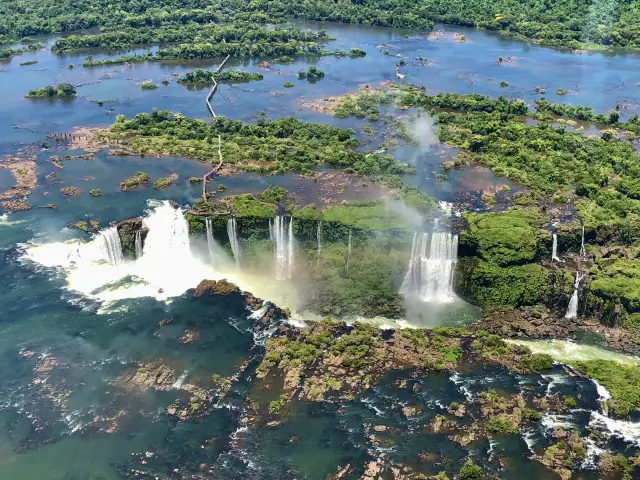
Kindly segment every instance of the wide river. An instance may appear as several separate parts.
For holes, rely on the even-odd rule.
[[[69,133],[76,126],[108,126],[118,113],[130,116],[159,107],[206,120],[205,92],[176,84],[175,75],[220,62],[163,62],[88,68],[81,67],[86,54],[99,58],[114,53],[94,52],[58,56],[45,49],[0,63],[0,155],[36,154],[39,184],[29,199],[33,205],[57,203],[57,210],[36,209],[0,216],[0,459],[0,479],[113,480],[127,478],[323,479],[342,465],[363,463],[381,454],[383,447],[369,444],[362,425],[383,423],[397,430],[396,445],[383,451],[389,461],[410,464],[431,475],[442,469],[455,473],[469,455],[501,478],[557,478],[529,456],[547,446],[554,425],[570,425],[584,433],[599,430],[611,436],[606,449],[628,452],[640,445],[639,425],[611,420],[601,412],[595,384],[568,376],[559,368],[547,376],[524,376],[483,369],[452,375],[442,373],[412,380],[414,388],[397,389],[391,377],[345,405],[296,403],[290,420],[283,425],[262,429],[244,429],[240,420],[252,388],[251,368],[239,376],[226,401],[200,420],[179,421],[166,410],[178,398],[190,400],[185,386],[216,374],[228,377],[263,348],[251,329],[250,311],[222,299],[196,300],[180,294],[203,278],[222,276],[191,253],[182,226],[163,199],[189,205],[198,198],[200,187],[190,185],[187,178],[204,174],[207,167],[187,159],[98,156],[95,161],[71,160],[52,178],[44,178],[54,170],[49,160],[53,151],[39,148],[49,133]],[[429,92],[477,93],[522,98],[531,103],[538,97],[533,87],[545,88],[550,101],[589,105],[602,114],[620,105],[623,119],[639,111],[640,54],[576,54],[531,45],[474,30],[456,29],[430,37],[416,32],[328,24],[322,26],[337,40],[328,44],[329,49],[359,47],[367,52],[366,58],[306,58],[265,72],[264,81],[221,86],[213,102],[217,114],[252,122],[264,111],[269,117],[290,116],[347,127],[364,125],[361,120],[338,119],[306,109],[303,103],[353,91],[361,84],[376,86],[396,80],[395,63],[424,57],[428,65],[403,67],[404,81],[427,86]],[[526,390],[569,395],[581,399],[574,414],[548,416],[528,433],[462,447],[443,435],[426,435],[418,428],[455,401],[467,401],[489,386],[509,392]],[[72,247],[64,242],[82,235],[64,226],[81,219],[94,219],[102,224],[145,214],[156,230],[146,261],[111,269],[87,269],[68,274],[76,250],[88,249],[85,238]],[[133,393],[115,379],[141,364],[168,365],[178,378],[169,388]],[[121,194],[117,187],[124,177],[142,169],[156,177],[179,171],[180,180],[164,190],[141,189]],[[34,101],[23,98],[29,90],[62,81],[79,85],[77,98],[67,101]],[[255,191],[271,182],[286,185],[290,176],[266,180],[250,175],[224,181],[235,191]],[[468,188],[478,177],[469,178],[458,172],[452,186],[427,191],[441,200],[452,200],[453,190]],[[327,76],[316,84],[296,80],[296,72],[316,64]],[[61,185],[79,186],[85,195],[63,201],[58,191]],[[442,161],[437,151],[415,158],[423,170]],[[406,418],[400,413],[403,404],[423,404],[421,416]],[[433,452],[446,455],[451,463],[437,469],[426,460]],[[255,61],[233,60],[229,65],[260,71]],[[597,449],[592,447],[581,478],[598,478],[588,467]],[[183,334],[196,326],[200,335],[197,342],[183,342]],[[0,191],[4,191],[14,180],[0,169]],[[140,84],[147,79],[161,86],[155,90],[142,90]],[[90,188],[100,188],[105,196],[96,199],[85,194]],[[105,289],[102,275],[116,282]],[[486,171],[484,182],[499,182]],[[287,80],[294,80],[295,88],[282,87]],[[54,155],[80,153],[56,149]],[[555,92],[561,88],[570,92],[562,97]],[[452,32],[466,36],[461,43]],[[160,330],[159,322],[172,319]],[[37,64],[18,66],[33,59]]]

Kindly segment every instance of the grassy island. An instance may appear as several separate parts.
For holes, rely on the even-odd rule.
[[[218,82],[238,83],[263,80],[264,76],[261,72],[250,72],[232,69],[227,69],[220,72],[211,71],[211,70],[196,69],[195,71],[186,73],[184,76],[179,78],[177,82],[186,84],[195,83],[211,83],[214,79]]]
[[[34,90],[30,90],[26,97],[27,98],[37,99],[54,98],[67,98],[72,97],[76,95],[76,91],[75,87],[71,84],[67,83],[60,84],[51,86],[51,85]]]

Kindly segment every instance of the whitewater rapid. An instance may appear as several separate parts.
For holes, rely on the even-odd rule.
[[[149,230],[140,259],[113,262],[113,253],[105,247],[105,237],[112,229],[98,233],[89,243],[76,240],[48,243],[29,243],[23,246],[23,260],[45,267],[55,268],[64,272],[68,289],[100,302],[111,302],[130,298],[152,297],[161,301],[183,294],[187,289],[195,287],[203,279],[217,280],[222,278],[215,270],[194,256],[190,248],[187,223],[180,209],[175,209],[167,202],[150,204],[154,207],[144,220],[144,224]]]

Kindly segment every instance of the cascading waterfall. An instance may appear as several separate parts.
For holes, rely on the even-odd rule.
[[[454,269],[457,259],[458,235],[440,232],[420,233],[415,232],[413,240],[412,249],[409,267],[400,290],[405,296],[416,297],[425,302],[446,303],[454,301],[456,297],[453,291],[453,277]]]
[[[120,241],[115,228],[106,229],[98,234],[89,243],[76,240],[47,243],[31,243],[25,246],[23,258],[43,266],[59,268],[65,272],[67,289],[103,303],[108,310],[113,302],[124,299],[150,297],[162,301],[182,294],[187,290],[196,286],[203,279],[217,280],[223,277],[211,268],[210,262],[204,262],[192,254],[187,223],[182,209],[174,208],[168,201],[158,202],[148,202],[151,208],[143,222],[147,235],[141,234],[144,239],[141,257],[128,262],[123,259]]]
[[[134,242],[135,250],[135,258],[137,259],[141,257],[143,253],[143,246],[142,241],[141,230],[137,230],[135,236],[135,244]]]
[[[552,254],[552,261],[555,261],[560,262],[560,260],[557,254],[557,250],[558,244],[557,235],[554,231],[553,235]]]
[[[293,263],[294,242],[293,235],[293,219],[289,220],[288,231],[288,235],[286,231],[286,218],[278,214],[273,225],[270,220],[270,237],[275,245],[276,279],[281,280],[290,279],[292,275]]]
[[[215,257],[215,242],[213,237],[213,233],[212,222],[211,218],[206,218],[206,232],[208,249],[211,261],[213,262]]]
[[[239,241],[237,235],[237,223],[235,217],[233,217],[228,220],[227,225],[227,231],[229,238],[231,248],[235,261],[237,267],[239,268],[241,263],[241,250]]]
[[[582,235],[581,242],[580,255],[584,257],[586,256],[586,252],[584,239],[585,233],[584,225],[582,225]]]
[[[119,234],[115,226],[104,230],[99,233],[97,238],[100,251],[101,251],[103,259],[116,266],[120,265],[124,260]]]
[[[348,242],[347,261],[347,267],[349,266],[352,248],[352,231],[350,228],[348,236]]]
[[[157,261],[171,262],[176,263],[192,259],[188,229],[188,225],[181,210],[173,207],[168,203],[163,202],[159,207],[144,220],[144,224],[149,230],[143,250],[143,258],[153,258]],[[213,241],[211,220],[207,218],[207,237]]]
[[[288,257],[287,261],[288,267],[288,279],[292,278],[294,258],[294,248],[293,225],[293,218],[291,218],[289,223],[288,234]]]
[[[319,269],[320,265],[320,259],[322,251],[323,245],[323,234],[322,225],[323,227],[322,221],[319,221],[317,228],[317,262],[316,269]]]
[[[565,318],[569,319],[577,317],[579,284],[584,277],[584,275],[578,271],[576,274],[576,279],[574,285],[574,291],[570,300],[565,317]]]

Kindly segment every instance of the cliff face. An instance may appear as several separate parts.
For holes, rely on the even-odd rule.
[[[136,259],[136,253],[135,242],[137,233],[140,232],[141,248],[143,245],[149,230],[143,224],[143,219],[139,217],[137,218],[133,218],[122,221],[117,224],[117,230],[119,235],[123,253],[126,257]]]

